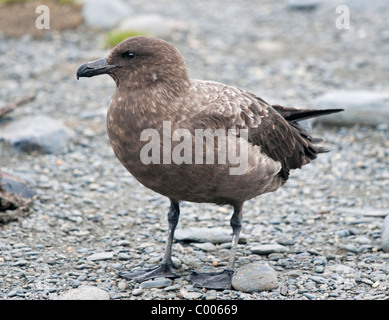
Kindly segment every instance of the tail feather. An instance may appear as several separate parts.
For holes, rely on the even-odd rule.
[[[295,122],[304,120],[316,117],[344,111],[344,109],[300,109],[278,106],[280,105],[273,105],[272,107],[278,112],[288,121]]]
[[[303,148],[306,161],[305,163],[308,163],[312,160],[316,159],[317,155],[321,153],[326,153],[332,150],[321,146],[315,145],[326,140],[318,137],[313,137],[300,125],[300,121],[305,120],[316,117],[326,115],[343,111],[343,109],[300,109],[278,106],[280,105],[273,105],[273,107],[277,112],[283,116],[296,131],[296,138],[300,143]]]

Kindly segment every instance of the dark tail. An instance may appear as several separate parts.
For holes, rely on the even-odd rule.
[[[344,109],[300,109],[284,107],[277,105],[273,105],[272,107],[284,117],[287,121],[294,122],[300,121],[316,117],[344,111]]]
[[[331,151],[328,149],[315,144],[325,141],[323,140],[325,139],[313,137],[298,123],[300,121],[320,116],[343,111],[343,109],[327,109],[323,110],[319,109],[300,109],[278,106],[280,105],[273,105],[272,107],[286,120],[287,120],[290,126],[294,128],[294,136],[297,141],[297,143],[300,147],[295,149],[296,153],[302,152],[304,155],[304,160],[300,163],[299,161],[298,165],[291,161],[297,154],[293,154],[289,159],[285,159],[283,166],[283,171],[281,171],[281,176],[287,179],[289,173],[289,169],[293,169],[298,168],[316,158],[318,154]]]
[[[344,109],[299,109],[287,107],[283,107],[279,105],[273,105],[272,107],[286,119],[293,127],[297,129],[300,135],[306,140],[310,142],[310,147],[312,152],[308,152],[308,158],[312,159],[316,158],[316,154],[321,153],[329,152],[331,150],[323,147],[313,146],[314,144],[326,141],[323,138],[313,137],[301,127],[299,125],[299,121],[305,120],[316,117],[344,111]]]

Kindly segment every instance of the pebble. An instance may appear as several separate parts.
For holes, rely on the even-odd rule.
[[[196,300],[203,296],[202,292],[192,291],[194,287],[190,286],[187,287],[183,285],[180,288],[180,293],[179,293],[182,298],[189,300]]]
[[[60,294],[57,298],[57,300],[108,300],[110,299],[109,292],[108,294],[105,290],[92,286],[79,286],[81,287],[75,289],[71,289]]]
[[[143,294],[144,290],[143,292],[143,288],[136,288],[138,289],[134,289],[132,292],[132,295],[135,296],[137,296]]]
[[[22,197],[26,199],[32,199],[35,194],[34,190],[29,182],[16,175],[13,175],[1,170],[1,167],[0,169],[0,184],[2,189],[8,192]]]
[[[246,265],[239,268],[233,276],[232,281],[232,286],[237,290],[245,292],[262,291],[266,291],[276,289],[278,286],[277,276],[273,268],[267,265],[260,263],[251,263]]]
[[[126,282],[124,281],[120,281],[118,284],[118,289],[121,290],[126,290],[128,287]]]
[[[91,261],[95,261],[108,260],[113,258],[113,252],[101,252],[93,254],[91,256],[87,257],[87,260]]]
[[[193,246],[199,248],[204,251],[212,251],[216,250],[216,246],[212,243],[208,242],[204,243],[192,243]]]
[[[155,278],[157,279],[149,280],[145,281],[140,284],[140,287],[144,289],[145,288],[162,288],[170,286],[172,284],[172,280],[167,278]]]
[[[288,248],[282,245],[278,244],[263,244],[261,245],[256,245],[252,247],[250,247],[250,251],[253,253],[261,255],[265,255],[273,253],[280,253],[287,252],[288,250]]]

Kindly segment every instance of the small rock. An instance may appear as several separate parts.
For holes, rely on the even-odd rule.
[[[111,252],[99,252],[101,253],[97,253],[90,255],[92,256],[87,257],[87,260],[91,261],[108,260],[113,258],[113,253]]]
[[[200,298],[203,294],[199,292],[188,292],[184,297],[185,299],[190,300],[196,300]]]
[[[111,28],[117,25],[121,19],[123,19],[131,14],[132,14],[132,10],[128,3],[124,1],[120,0],[112,0],[108,1],[104,0],[80,0],[83,6],[82,11],[86,25],[93,27],[103,28],[106,29]]]
[[[198,248],[199,248],[204,251],[212,251],[216,250],[216,246],[213,244],[209,242],[205,242],[207,243],[192,243],[192,245]]]
[[[118,259],[121,260],[130,260],[131,258],[128,254],[124,253],[119,253],[117,256]]]
[[[92,286],[80,286],[79,288],[73,289],[70,290],[63,293],[56,298],[59,300],[108,300],[110,299],[109,294],[105,291],[99,288]]]
[[[308,293],[303,293],[303,297],[304,296],[310,300],[312,300],[316,299],[316,295]]]
[[[195,300],[201,298],[203,294],[199,292],[197,292],[189,291],[185,286],[181,286],[179,295],[183,298],[189,300]]]
[[[127,288],[127,284],[126,281],[120,281],[118,284],[118,289],[121,290],[125,290]]]
[[[0,185],[2,189],[14,195],[20,196],[26,199],[30,199],[34,196],[35,192],[30,187],[28,182],[24,180],[19,177],[10,174],[0,170]]]
[[[273,268],[267,265],[262,264],[257,262],[246,265],[238,269],[232,278],[232,286],[237,290],[245,292],[262,291],[272,290],[278,288],[278,283],[276,274]]]
[[[24,266],[28,264],[28,261],[23,259],[19,260],[18,260],[12,264],[14,265],[12,266],[17,266],[19,267]]]
[[[333,265],[327,265],[325,269],[325,273],[327,274],[330,273],[334,273],[338,274],[343,277],[348,278],[355,278],[356,276],[356,271],[352,268],[348,266],[340,264],[337,264]]]
[[[181,260],[173,256],[172,257],[172,261],[175,268],[178,269],[180,268],[182,264]]]
[[[348,251],[355,253],[360,253],[360,249],[358,248],[353,244],[349,243],[348,245],[347,243],[344,247],[344,249],[346,249]]]
[[[175,235],[175,239],[179,241],[200,242],[209,242],[215,244],[219,244],[229,242],[233,241],[232,240],[231,230],[224,229],[220,228],[189,228],[185,229],[180,229],[176,230]],[[247,239],[245,235],[241,234],[239,239],[239,243],[246,243]]]
[[[19,152],[26,152],[37,151],[42,153],[55,154],[67,152],[71,141],[73,140],[75,135],[74,131],[64,125],[59,121],[43,115],[39,116],[27,117],[17,120],[5,122],[0,128],[0,140],[4,139],[15,150]]]
[[[135,296],[136,296],[140,295],[144,292],[142,288],[136,288],[138,289],[134,289],[132,292],[132,295]]]
[[[132,17],[127,18],[120,23],[119,29],[125,31],[130,31],[143,33],[157,37],[162,38],[169,38],[174,31],[187,30],[187,25],[183,22],[175,20],[169,18],[154,14],[150,14],[148,15],[140,15]]]
[[[282,245],[278,244],[262,244],[264,245],[259,245],[251,247],[250,250],[253,253],[261,255],[265,255],[273,253],[280,253],[288,251],[288,248]]]
[[[353,240],[359,244],[370,244],[371,242],[371,240],[366,236],[364,236],[362,235],[357,237]]]
[[[384,220],[382,229],[381,244],[382,250],[385,252],[389,252],[389,214]]]
[[[156,279],[145,281],[140,284],[140,287],[143,288],[161,288],[169,286],[172,284],[172,280],[171,279],[163,278],[156,278]]]

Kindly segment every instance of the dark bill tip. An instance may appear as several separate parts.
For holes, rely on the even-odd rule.
[[[82,65],[81,65],[77,71],[77,80],[81,77],[91,77],[102,74],[106,74],[107,73],[115,67],[114,65],[108,65],[106,62],[106,58],[105,58],[89,62]]]

